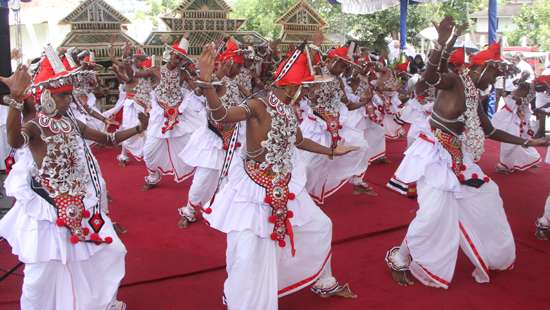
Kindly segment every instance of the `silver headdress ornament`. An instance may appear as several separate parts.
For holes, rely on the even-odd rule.
[[[76,68],[77,66],[77,65],[73,58],[71,53],[68,50],[65,54],[65,56],[68,62],[70,67],[72,68]]]
[[[58,112],[55,101],[52,96],[50,91],[48,89],[44,89],[41,94],[40,98],[40,102],[39,111],[44,114],[51,117],[55,116]]]
[[[45,54],[53,69],[56,75],[67,71],[63,64],[61,60],[55,51],[51,44],[47,44],[44,49]]]

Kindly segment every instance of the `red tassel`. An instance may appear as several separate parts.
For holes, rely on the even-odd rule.
[[[279,240],[278,243],[279,247],[285,247],[286,246],[286,242],[283,240]]]
[[[82,232],[85,237],[86,236],[88,235],[90,231],[89,228],[85,227],[82,229]]]
[[[289,193],[288,195],[288,199],[291,200],[295,200],[296,198],[296,197],[295,193]]]
[[[272,233],[271,236],[270,236],[273,241],[277,240],[277,234],[276,233]]]
[[[462,171],[464,171],[468,168],[463,164],[461,164],[460,169]]]
[[[289,210],[287,212],[287,218],[289,218],[289,219],[294,217],[293,211]]]
[[[475,180],[478,179],[478,175],[475,173],[473,173],[471,177],[473,177],[471,178]]]
[[[241,147],[241,143],[239,142],[236,143],[236,148],[240,148]]]
[[[212,212],[212,211],[211,207],[209,207],[205,209],[204,212],[204,213],[209,214],[213,213]]]
[[[272,215],[268,217],[268,220],[269,222],[274,224],[276,221],[277,217],[274,215]]]
[[[485,183],[489,183],[490,182],[490,178],[487,176],[485,176],[483,180],[484,180]]]
[[[101,239],[98,233],[92,233],[90,237],[90,240],[95,241],[101,241]]]
[[[89,211],[88,210],[84,210],[82,214],[84,218],[89,218],[91,215]]]
[[[77,244],[79,242],[79,238],[75,235],[71,235],[70,240],[71,243],[73,244]]]
[[[104,239],[105,243],[110,244],[114,241],[113,240],[112,237],[107,237]]]
[[[272,198],[270,196],[266,196],[264,199],[264,202],[267,204],[271,204],[272,202]]]
[[[56,224],[58,227],[62,227],[65,226],[65,221],[63,219],[59,218],[57,218],[56,223]]]
[[[458,178],[460,182],[464,182],[465,180],[465,178],[463,174],[460,174],[458,177]]]

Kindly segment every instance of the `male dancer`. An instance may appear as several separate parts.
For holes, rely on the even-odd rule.
[[[505,270],[511,267],[515,260],[515,243],[502,204],[497,185],[487,177],[475,163],[483,153],[485,137],[508,143],[527,146],[546,145],[548,141],[524,139],[494,128],[484,113],[479,100],[479,89],[486,89],[498,76],[503,74],[498,44],[471,57],[472,67],[460,74],[438,71],[442,53],[456,26],[452,17],[445,17],[436,28],[439,34],[437,47],[430,54],[427,69],[416,87],[418,93],[431,86],[436,87],[439,91],[430,121],[431,131],[423,132],[407,151],[405,157],[396,173],[397,177],[407,183],[417,182],[419,210],[410,225],[405,238],[400,247],[393,247],[385,256],[395,281],[402,285],[413,284],[407,274],[408,270],[422,283],[429,286],[448,288],[453,275],[459,246],[475,266],[473,276],[478,283],[489,282],[489,269]]]
[[[529,104],[527,100],[530,88],[528,83],[522,81],[512,93],[504,98],[505,105],[493,116],[492,123],[495,128],[500,129],[514,135],[526,138],[531,138],[535,133],[529,128],[528,123],[531,114]],[[517,171],[524,171],[537,165],[541,159],[539,152],[533,147],[526,148],[521,146],[504,143],[500,143],[500,160],[496,167],[497,172],[507,174]]]
[[[543,216],[537,219],[536,224],[535,222],[536,228],[535,235],[537,239],[542,240],[548,240],[550,233],[550,195],[548,195],[545,204]],[[545,159],[545,163],[550,164],[550,147],[547,148],[547,154]]]
[[[296,157],[296,147],[330,156],[344,155],[356,148],[342,145],[331,149],[312,142],[301,135],[293,105],[299,96],[302,83],[315,80],[308,67],[304,46],[292,53],[291,57],[282,63],[277,71],[274,86],[264,99],[252,99],[236,107],[226,108],[220,101],[211,82],[216,55],[213,45],[208,45],[204,49],[199,62],[201,84],[212,116],[221,123],[232,123],[246,121],[246,145],[240,159],[233,163],[227,183],[218,194],[205,217],[212,227],[227,234],[227,267],[228,277],[225,283],[224,295],[229,309],[257,309],[272,310],[278,308],[277,298],[294,292],[314,283],[313,291],[322,296],[334,296],[355,297],[347,285],[339,285],[331,273],[330,262],[330,245],[332,232],[330,220],[313,202],[305,189],[305,173]]]
[[[200,126],[201,122],[199,115],[190,111],[192,107],[185,101],[184,91],[189,91],[183,87],[187,74],[182,68],[192,62],[187,53],[189,42],[183,36],[180,41],[170,46],[169,61],[158,70],[154,71],[160,81],[151,94],[151,124],[147,132],[147,136],[144,148],[144,160],[149,174],[145,178],[144,191],[153,188],[160,182],[162,175],[173,175],[176,182],[181,182],[192,176],[194,168],[185,164],[178,156],[185,147],[193,132]]]
[[[72,309],[77,305],[79,309],[124,309],[126,305],[116,300],[117,289],[125,271],[124,262],[125,248],[116,235],[110,220],[105,214],[106,200],[102,194],[106,189],[100,178],[97,165],[84,139],[107,145],[114,145],[142,131],[147,127],[148,117],[142,113],[140,125],[134,128],[110,134],[99,132],[76,120],[69,110],[72,94],[73,84],[84,75],[93,74],[85,70],[68,71],[52,48],[48,46],[32,85],[34,93],[40,97],[39,110],[34,119],[22,124],[21,114],[26,100],[33,100],[25,92],[30,83],[30,77],[25,66],[18,67],[15,74],[0,80],[10,88],[10,96],[4,99],[10,106],[8,118],[8,141],[13,148],[28,148],[33,157],[27,156],[29,162],[19,161],[18,171],[9,182],[11,192],[16,198],[16,204],[0,222],[0,235],[10,243],[14,252],[26,266],[21,299],[21,309]]]
[[[350,49],[344,46],[334,49],[328,54],[329,62],[321,67],[321,72],[330,79],[313,87],[307,94],[311,108],[312,114],[305,117],[300,127],[306,137],[326,147],[334,148],[340,145],[351,145],[360,146],[359,150],[351,154],[332,160],[319,154],[308,152],[303,152],[304,159],[307,164],[307,189],[317,203],[322,204],[326,199],[336,192],[350,180],[356,193],[368,193],[373,191],[362,179],[363,175],[368,167],[367,144],[361,131],[348,125],[347,120],[348,111],[360,108],[365,103],[349,101],[345,94],[343,82],[340,76],[352,62]]]
[[[152,67],[153,67],[152,58],[146,56],[142,48],[138,48],[133,56],[129,55],[122,62],[114,59],[114,51],[111,47],[110,53],[113,64],[112,68],[120,82],[124,87],[122,94],[125,98],[119,102],[111,109],[102,114],[109,118],[123,109],[121,129],[125,129],[133,127],[139,122],[138,117],[139,113],[147,113],[151,108],[151,100],[150,96],[155,80]],[[122,143],[121,152],[117,157],[120,166],[125,166],[129,159],[128,154],[131,154],[135,159],[140,160],[143,158],[143,151],[145,140],[145,132],[132,138]],[[131,49],[131,46],[127,46],[126,50]]]
[[[188,165],[195,168],[192,185],[189,190],[187,205],[177,210],[181,216],[177,227],[184,228],[197,220],[195,214],[197,209],[201,209],[212,197],[217,188],[219,176],[234,133],[237,129],[235,123],[221,123],[215,120],[210,110],[206,115],[207,121],[199,130],[194,132],[187,145],[179,156]],[[231,39],[227,42],[225,50],[218,58],[220,63],[215,77],[224,83],[216,89],[224,108],[230,108],[239,105],[245,98],[241,92],[236,76],[240,74],[241,68],[244,63],[244,50],[239,50],[235,41]],[[202,96],[198,96],[192,91],[185,100],[200,101],[200,104],[206,104],[206,99]],[[239,140],[244,140],[240,135],[234,143],[240,144]]]

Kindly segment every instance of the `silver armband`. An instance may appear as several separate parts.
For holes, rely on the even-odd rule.
[[[212,113],[210,113],[210,117],[213,121],[217,122],[221,122],[222,121],[226,118],[228,113],[228,109],[223,106],[222,104],[222,107],[224,107],[224,114],[221,118],[217,119],[215,119]]]
[[[23,146],[27,146],[29,144],[30,138],[28,134],[24,131],[21,131],[21,136],[22,136],[24,143],[23,141]]]
[[[3,101],[9,106],[21,112],[22,110],[23,112],[24,102],[20,101],[22,102],[16,100],[10,96],[7,96],[7,95],[3,97]]]
[[[253,113],[252,112],[249,106],[245,103],[242,104],[237,107],[243,108],[241,109],[245,110],[246,115],[249,116]]]

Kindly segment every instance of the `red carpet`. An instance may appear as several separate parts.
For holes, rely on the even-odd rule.
[[[494,175],[494,166],[498,160],[498,145],[489,141],[481,166],[499,184],[507,213],[516,238],[518,259],[514,270],[492,274],[492,283],[483,285],[477,284],[470,275],[472,267],[464,257],[460,258],[450,290],[428,288],[418,284],[409,288],[403,288],[392,282],[383,260],[385,251],[402,240],[406,226],[413,217],[416,210],[415,202],[386,189],[385,184],[392,175],[402,156],[404,141],[388,143],[389,157],[394,164],[371,166],[366,179],[379,191],[380,197],[351,196],[351,187],[347,186],[328,200],[323,209],[332,218],[334,225],[334,249],[333,270],[339,280],[349,282],[359,296],[357,300],[321,299],[305,290],[280,300],[280,309],[394,309],[400,307],[411,309],[550,309],[547,281],[550,276],[550,243],[534,239],[534,221],[542,212],[543,205],[550,188],[550,166],[544,166],[509,176]],[[118,296],[132,309],[225,309],[221,304],[222,289],[225,276],[225,240],[223,235],[202,224],[192,225],[187,231],[176,228],[178,217],[176,209],[185,203],[189,181],[179,185],[166,176],[158,188],[145,193],[141,191],[145,169],[142,163],[133,162],[125,168],[119,168],[115,160],[116,150],[96,149],[95,152],[101,164],[113,202],[110,206],[114,219],[129,229],[122,238],[128,250],[126,276]],[[0,309],[16,309],[22,281],[22,268],[15,274],[0,283]],[[0,274],[17,263],[6,242],[0,244]]]

